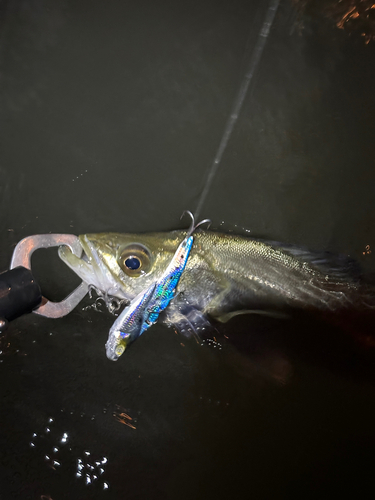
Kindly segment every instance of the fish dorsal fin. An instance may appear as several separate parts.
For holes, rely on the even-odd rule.
[[[357,261],[349,256],[342,254],[335,254],[328,251],[315,252],[302,247],[298,247],[294,245],[281,243],[276,241],[264,240],[258,240],[275,248],[279,248],[286,253],[291,255],[301,261],[306,262],[315,267],[323,273],[328,275],[332,278],[341,281],[358,281],[362,274],[360,266]]]

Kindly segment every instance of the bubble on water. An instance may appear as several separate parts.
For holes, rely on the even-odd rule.
[[[109,484],[105,482],[103,484],[103,489],[105,490],[109,488]]]

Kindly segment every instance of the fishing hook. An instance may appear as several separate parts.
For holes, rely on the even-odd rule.
[[[194,231],[200,226],[205,223],[208,223],[208,228],[210,227],[211,223],[212,223],[210,219],[205,219],[201,221],[197,224],[195,226],[195,221],[194,216],[189,210],[185,210],[182,214],[180,218],[180,221],[184,215],[187,214],[190,216],[192,221],[190,226],[187,232],[187,238],[191,236]]]

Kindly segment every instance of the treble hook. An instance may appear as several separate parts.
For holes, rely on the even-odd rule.
[[[188,214],[191,218],[192,221],[190,226],[187,232],[186,238],[190,237],[195,230],[200,226],[205,223],[208,223],[208,228],[209,228],[211,224],[211,220],[209,219],[205,219],[201,221],[197,224],[195,226],[195,221],[194,216],[190,211],[186,210],[181,214],[180,220],[186,214]]]

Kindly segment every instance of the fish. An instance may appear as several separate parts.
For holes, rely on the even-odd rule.
[[[334,311],[353,306],[373,304],[373,293],[363,287],[359,268],[350,257],[332,255],[326,252],[313,252],[293,246],[270,241],[200,229],[194,234],[194,243],[184,272],[179,281],[174,299],[167,308],[162,319],[167,325],[173,325],[182,333],[190,334],[211,325],[211,321],[226,321],[239,314],[281,314],[287,309],[316,309]],[[79,240],[83,248],[84,258],[77,258],[66,245],[59,248],[59,256],[84,282],[97,288],[104,294],[129,302],[162,278],[180,243],[187,235],[186,231],[177,230],[172,232],[138,233],[101,233],[80,235]]]
[[[186,212],[191,216],[192,222],[190,229],[184,239],[178,247],[169,265],[159,280],[154,283],[145,291],[141,291],[136,298],[131,301],[130,305],[125,308],[111,327],[106,345],[106,353],[108,358],[115,361],[122,355],[128,345],[141,335],[142,333],[157,321],[160,313],[167,307],[174,296],[176,287],[185,268],[193,243],[194,239],[192,235],[196,228],[203,223],[211,221],[204,220],[195,226],[194,217],[190,212]],[[134,256],[132,256],[132,267],[137,267]]]

